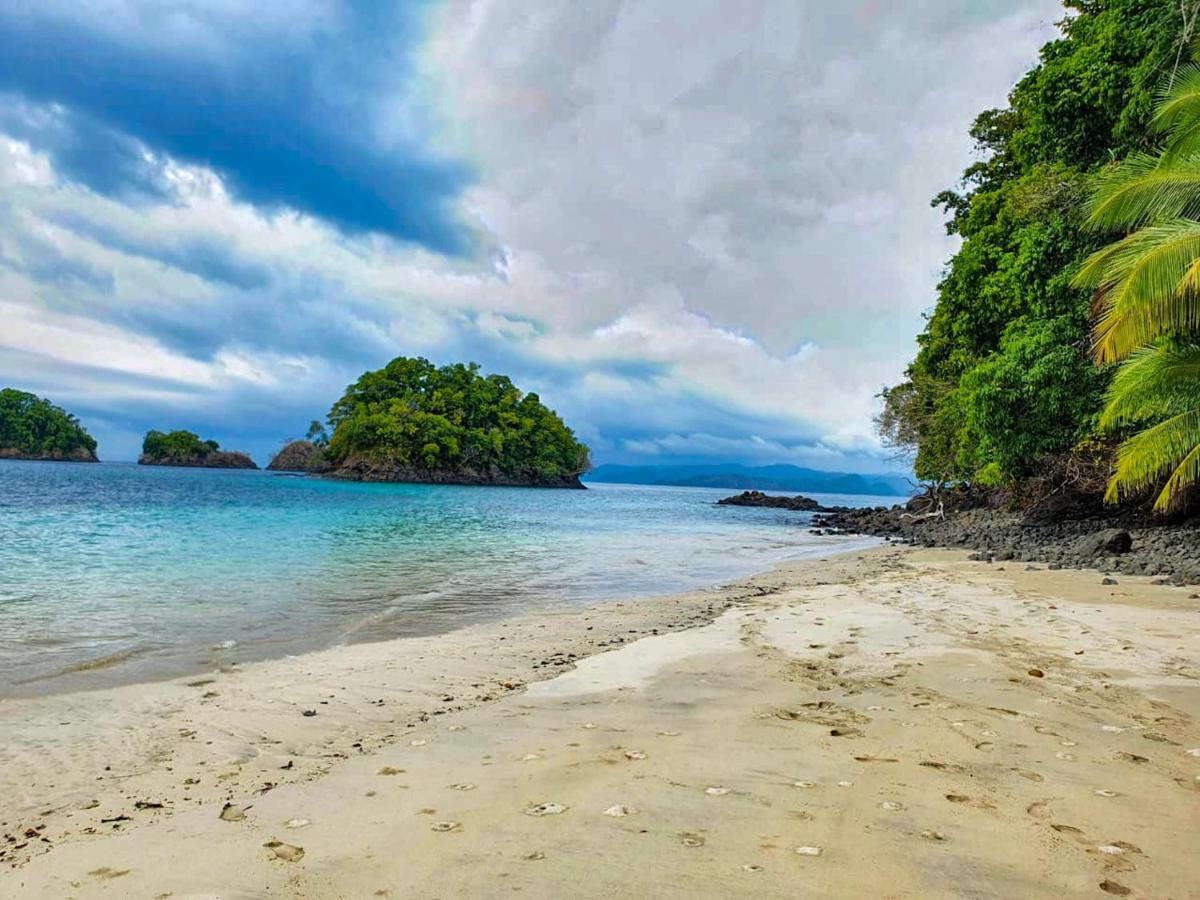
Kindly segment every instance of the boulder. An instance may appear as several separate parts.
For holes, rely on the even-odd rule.
[[[1122,555],[1129,552],[1132,547],[1132,537],[1128,531],[1117,529],[1104,529],[1104,530],[1082,537],[1077,544],[1079,553],[1086,558],[1093,558],[1105,555]]]

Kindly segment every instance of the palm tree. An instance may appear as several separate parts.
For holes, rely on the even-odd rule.
[[[1121,445],[1106,497],[1111,503],[1156,485],[1167,476],[1154,507],[1164,511],[1191,485],[1200,483],[1200,65],[1183,69],[1161,99],[1150,129],[1165,138],[1165,149],[1157,154],[1135,154],[1102,177],[1089,206],[1088,225],[1100,231],[1128,230],[1128,235],[1090,256],[1074,279],[1076,286],[1095,288],[1097,319],[1093,352],[1098,363],[1122,363],[1110,388],[1100,424],[1106,431],[1139,425],[1144,427]]]

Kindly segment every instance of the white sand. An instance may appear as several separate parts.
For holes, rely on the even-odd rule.
[[[1131,579],[1103,588],[1096,573],[1037,572],[965,562],[959,553],[887,550],[782,568],[738,587],[672,599],[615,604],[428,638],[354,647],[250,666],[204,679],[0,704],[0,820],[10,836],[0,860],[0,897],[328,898],[591,897],[1199,897],[1200,888],[1200,604],[1184,591]],[[556,652],[586,656],[578,665],[533,667]]]

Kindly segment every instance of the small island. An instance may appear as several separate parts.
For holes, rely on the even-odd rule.
[[[557,414],[542,404],[537,394],[521,392],[505,375],[480,375],[477,364],[436,367],[426,359],[398,357],[379,370],[365,373],[332,408],[328,421],[332,431],[325,454],[332,469],[329,476],[351,480],[538,487],[584,488],[579,476],[589,468],[588,449]]]
[[[151,429],[146,435],[143,444],[143,451],[138,461],[138,465],[246,469],[258,469],[257,464],[245,453],[221,450],[217,441],[203,440],[195,433],[185,430],[178,430],[167,433]]]
[[[273,471],[320,473],[329,469],[322,447],[307,439],[289,441],[274,456],[266,468]]]
[[[34,394],[10,388],[0,389],[0,459],[88,462],[98,462],[96,451],[97,443],[73,415]]]
[[[769,495],[757,490],[750,490],[738,495],[727,497],[717,501],[717,505],[743,506],[773,508],[800,511],[826,511],[818,501],[801,495],[791,496]]]

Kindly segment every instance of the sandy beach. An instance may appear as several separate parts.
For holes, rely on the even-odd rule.
[[[742,583],[674,598],[602,604],[424,638],[360,645],[218,671],[186,680],[0,703],[0,897],[34,898],[141,897],[149,898],[770,897],[1200,897],[1200,603],[1186,590],[1128,577],[1106,587],[1097,572],[1028,570],[1023,563],[969,563],[963,553],[886,547],[785,566]]]

